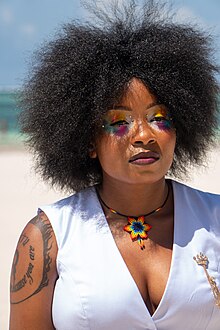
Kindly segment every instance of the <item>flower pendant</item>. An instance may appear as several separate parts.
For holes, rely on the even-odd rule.
[[[124,226],[124,231],[129,232],[132,240],[133,241],[138,241],[138,243],[142,250],[145,248],[143,240],[148,238],[148,232],[152,227],[152,226],[144,222],[144,216],[140,216],[136,218],[132,217],[128,217],[128,224]]]

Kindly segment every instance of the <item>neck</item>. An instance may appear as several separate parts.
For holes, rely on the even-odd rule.
[[[158,207],[162,205],[167,195],[168,189],[164,178],[158,181],[152,183],[138,184],[131,184],[124,182],[118,181],[114,179],[105,177],[99,189],[100,196],[105,202],[108,206],[123,214],[130,215],[139,215],[146,214],[150,212]]]

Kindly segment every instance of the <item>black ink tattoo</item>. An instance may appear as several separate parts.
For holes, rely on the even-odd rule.
[[[24,246],[29,242],[29,238],[27,237],[25,233],[22,233],[19,240],[19,243],[23,245]]]
[[[12,267],[11,276],[12,280],[11,287],[14,287],[15,286],[16,276],[16,267],[18,263],[19,257],[19,253],[18,249],[16,249],[13,262]]]
[[[52,247],[52,244],[49,245],[49,240],[51,239],[52,235],[52,229],[51,225],[41,219],[39,215],[38,217],[33,219],[31,222],[39,228],[42,234],[43,240],[43,255],[44,259],[43,272],[42,280],[38,288],[35,292],[34,294],[38,293],[43,287],[47,286],[49,281],[47,272],[48,273],[50,269],[50,265],[52,261],[52,260],[49,253]]]
[[[29,280],[29,284],[32,284],[33,283],[33,279],[31,275],[32,271],[34,267],[34,265],[30,263],[29,264],[28,269],[26,273],[26,275]]]
[[[31,246],[30,245],[29,251],[30,259],[33,260],[34,260],[35,255],[34,251],[36,250]]]
[[[19,281],[13,286],[12,285],[10,289],[11,291],[12,292],[16,292],[23,288],[27,282],[26,275],[24,275],[22,279]]]
[[[43,245],[43,269],[42,278],[40,283],[37,289],[30,295],[21,300],[14,302],[12,300],[11,304],[17,304],[22,302],[28,299],[33,296],[39,292],[48,285],[49,281],[48,276],[48,272],[49,272],[52,259],[50,255],[50,251],[52,247],[52,243],[48,244],[52,236],[52,228],[50,224],[46,221],[42,219],[39,214],[39,216],[30,221],[30,223],[38,227],[42,235]],[[12,282],[10,288],[11,292],[16,292],[23,288],[27,284],[27,280],[31,286],[33,282],[32,272],[35,266],[30,262],[27,270],[24,276],[19,282],[15,283],[16,273],[16,268],[18,261],[19,255],[18,251],[16,251],[14,260],[12,268]],[[29,251],[29,256],[31,260],[35,261],[35,249],[30,244]],[[19,241],[23,246],[28,243],[29,239],[24,233]]]
[[[26,273],[20,281],[15,284],[15,282],[13,286],[13,283],[10,288],[11,292],[16,292],[23,288],[26,285],[27,281],[27,277],[29,280],[29,284],[32,285],[33,281],[33,279],[31,275],[32,271],[34,267],[34,265],[30,263],[29,264],[29,265]]]

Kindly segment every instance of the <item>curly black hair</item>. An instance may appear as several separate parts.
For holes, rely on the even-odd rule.
[[[140,9],[135,0],[126,0],[126,4],[118,5],[114,2],[111,6],[111,10],[98,8],[95,4],[89,8],[96,16],[95,22],[85,22],[75,21],[64,25],[62,30],[53,41],[48,42],[34,56],[35,61],[23,89],[21,100],[23,111],[20,120],[23,132],[28,134],[27,144],[34,149],[37,160],[37,168],[45,179],[54,185],[70,190],[76,191],[95,183],[100,183],[102,179],[102,171],[98,160],[89,158],[89,150],[99,131],[100,122],[103,115],[122,96],[129,81],[134,77],[140,79],[158,99],[163,104],[167,106],[174,120],[177,137],[174,160],[171,170],[177,177],[186,172],[189,164],[200,164],[207,149],[213,141],[217,120],[217,94],[219,90],[215,75],[219,71],[214,59],[213,39],[209,34],[192,25],[177,23],[171,15],[165,15],[164,4],[151,0],[146,0]]]

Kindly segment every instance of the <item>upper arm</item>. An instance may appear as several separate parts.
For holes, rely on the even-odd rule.
[[[54,287],[57,277],[56,264],[57,246],[55,237],[50,222],[45,214],[42,212],[29,222],[23,231],[19,239],[15,253],[11,271],[10,294],[11,307],[10,318],[10,330],[33,330],[47,330],[54,329],[52,322],[52,304]]]

